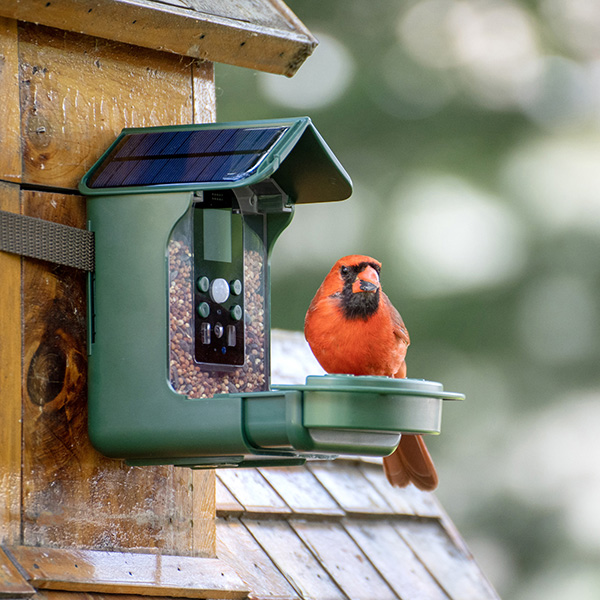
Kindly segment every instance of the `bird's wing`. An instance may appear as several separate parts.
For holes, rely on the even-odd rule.
[[[390,315],[392,322],[394,334],[399,342],[406,344],[406,346],[410,345],[410,337],[402,318],[385,293],[382,292],[381,295],[383,302],[386,305]]]

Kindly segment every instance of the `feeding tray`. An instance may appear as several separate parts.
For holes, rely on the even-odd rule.
[[[387,455],[393,451],[403,431],[438,433],[442,398],[452,397],[436,383],[366,377],[334,376],[309,378],[305,386],[270,386],[270,291],[269,260],[276,239],[289,224],[297,204],[341,200],[351,195],[351,181],[308,117],[294,119],[132,129],[125,129],[83,179],[79,187],[87,197],[89,227],[95,234],[95,270],[89,281],[88,306],[89,333],[88,428],[92,444],[105,455],[138,464],[171,464],[198,467],[298,464],[311,457],[331,458],[341,454]]]
[[[257,447],[294,449],[306,452],[331,452],[339,454],[357,454],[383,456],[390,454],[399,443],[401,433],[437,434],[441,430],[442,400],[462,400],[464,395],[444,391],[440,383],[414,379],[395,379],[384,377],[341,375],[308,376],[305,385],[278,385],[275,389],[286,393],[285,402],[275,396],[271,401],[264,399],[255,403],[250,399],[246,404],[246,430],[248,439]]]

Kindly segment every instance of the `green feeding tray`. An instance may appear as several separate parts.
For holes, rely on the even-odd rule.
[[[135,464],[171,464],[196,468],[300,464],[308,458],[333,458],[341,454],[388,455],[396,448],[402,432],[439,433],[442,399],[458,399],[460,395],[443,392],[441,384],[417,380],[343,376],[309,377],[303,386],[270,386],[270,257],[275,241],[292,220],[296,204],[342,200],[352,193],[351,181],[308,117],[294,119],[134,129],[125,129],[81,181],[80,188],[87,197],[89,227],[95,234],[96,268],[89,281],[88,308],[89,332],[88,430],[93,445],[103,454]]]
[[[393,379],[385,377],[357,377],[350,375],[308,376],[305,385],[275,385],[274,389],[286,393],[286,402],[273,398],[272,402],[262,400],[255,403],[251,401],[246,404],[246,429],[248,439],[256,446],[264,448],[284,448],[306,452],[327,452],[339,454],[356,454],[383,456],[390,454],[399,443],[401,433],[439,434],[441,425],[442,400],[462,400],[464,395],[444,391],[441,383],[412,379]]]

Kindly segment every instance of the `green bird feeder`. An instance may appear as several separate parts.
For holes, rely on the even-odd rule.
[[[352,194],[351,180],[308,118],[281,120],[125,129],[81,181],[80,189],[87,197],[89,228],[94,232],[96,261],[88,296],[89,340],[89,434],[94,447],[106,456],[125,459],[131,464],[170,464],[199,468],[301,464],[308,458],[330,459],[345,454],[384,456],[394,451],[402,433],[439,433],[442,401],[463,396],[445,391],[438,382],[338,375],[309,377],[303,386],[270,386],[270,294],[269,261],[276,238],[291,222],[296,204],[343,200]]]

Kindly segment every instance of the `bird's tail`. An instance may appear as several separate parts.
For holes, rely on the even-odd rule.
[[[402,434],[400,442],[396,450],[389,456],[383,458],[384,471],[390,484],[399,487],[405,487],[411,482],[419,489],[425,491],[432,491],[438,486],[438,476],[429,452],[421,435],[413,434]]]

